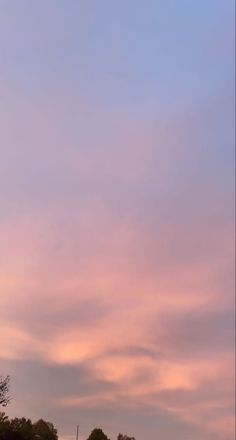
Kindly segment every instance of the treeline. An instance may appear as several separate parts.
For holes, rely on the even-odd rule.
[[[91,433],[87,440],[109,440],[109,439],[100,428],[95,428]],[[135,438],[134,437],[130,437],[126,435],[120,434],[119,434],[117,438],[117,440],[135,440]]]
[[[34,423],[29,419],[24,418],[14,418],[10,420],[5,414],[4,412],[0,412],[0,440],[58,440],[57,430],[54,427],[52,423],[45,421],[41,419]]]
[[[34,423],[29,419],[23,418],[17,418],[9,419],[7,415],[3,412],[0,412],[0,440],[58,440],[58,436],[57,431],[52,423],[46,421],[41,419]],[[10,399],[9,394],[9,376],[3,379],[0,375],[0,406],[5,406],[9,403]],[[95,428],[89,436],[87,440],[109,440],[105,433],[99,428]],[[127,436],[128,435],[119,434],[116,440],[135,440],[135,438]]]
[[[0,412],[0,440],[58,440],[58,436],[57,431],[52,423],[45,421],[41,419],[34,423],[29,419],[24,418],[17,418],[9,419],[4,412]],[[105,433],[99,428],[95,428],[89,436],[87,440],[109,440]],[[127,435],[119,434],[116,440],[135,440],[135,437],[128,437]]]

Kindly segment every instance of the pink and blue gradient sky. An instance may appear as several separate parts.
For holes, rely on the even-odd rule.
[[[73,440],[77,423],[81,423],[81,439],[85,439],[93,426],[100,426],[114,440],[119,431],[134,435],[137,440],[233,440],[234,388],[234,6],[233,0],[168,1],[160,0],[86,0],[19,0],[0,0],[0,296],[0,374],[11,374],[11,392],[13,399],[6,412],[11,416],[28,416],[34,420],[42,417],[55,423],[63,440]]]

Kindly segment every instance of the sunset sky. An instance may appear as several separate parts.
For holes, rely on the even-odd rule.
[[[58,428],[61,440],[74,440],[77,422],[81,427],[81,440],[85,440],[94,426],[100,426],[112,440],[121,432],[135,436],[136,440],[233,440],[234,392],[234,120],[234,0],[0,0],[0,375],[10,374],[12,403],[5,409],[8,415],[50,420]]]

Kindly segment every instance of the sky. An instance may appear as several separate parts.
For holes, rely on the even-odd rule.
[[[11,402],[5,410],[10,417],[30,417],[34,421],[41,417],[54,423],[59,432],[60,440],[73,440],[79,422],[81,440],[85,440],[94,427],[101,427],[111,440],[115,440],[119,432],[134,436],[138,440],[234,440],[234,92],[234,0],[40,0],[0,0],[0,343],[0,374],[11,376]]]

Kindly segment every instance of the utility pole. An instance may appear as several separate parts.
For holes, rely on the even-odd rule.
[[[76,438],[76,440],[80,439],[79,438],[79,425],[77,425]]]

